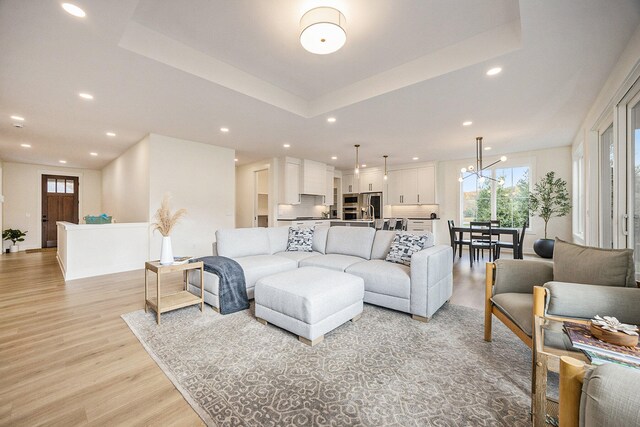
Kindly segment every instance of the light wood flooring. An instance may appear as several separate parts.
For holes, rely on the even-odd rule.
[[[127,425],[202,425],[201,420],[146,352],[121,318],[121,314],[144,308],[144,270],[64,282],[53,251],[0,255],[0,425],[22,426]],[[468,259],[464,256],[454,263],[454,292],[451,303],[483,309],[484,261],[477,263],[470,270]],[[172,279],[171,287],[179,290],[181,274]]]

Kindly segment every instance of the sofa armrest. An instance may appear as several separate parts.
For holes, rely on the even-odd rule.
[[[501,293],[533,293],[533,287],[553,280],[553,264],[549,262],[524,260],[502,259],[498,259],[495,263],[496,267],[495,272],[495,280],[493,288],[493,295]]]
[[[412,314],[428,318],[450,298],[452,293],[452,283],[453,253],[450,245],[437,245],[422,250],[412,255],[410,272],[411,276],[410,309]]]
[[[217,248],[217,244],[218,243],[214,242],[212,244],[212,254],[213,256],[217,256],[218,255]]]
[[[551,281],[544,285],[548,295],[546,312],[550,315],[563,317],[590,318],[596,315],[605,316],[613,316],[624,323],[640,325],[640,289],[636,288],[590,285]]]

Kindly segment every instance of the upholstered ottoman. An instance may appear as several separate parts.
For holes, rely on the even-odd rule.
[[[270,323],[298,335],[301,342],[312,346],[324,340],[324,335],[349,320],[356,321],[363,311],[364,283],[362,278],[345,273],[316,267],[304,267],[264,277],[255,284],[255,313],[257,320],[264,324]]]

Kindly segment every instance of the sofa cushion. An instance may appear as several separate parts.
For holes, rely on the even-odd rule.
[[[384,260],[388,254],[394,239],[396,235],[396,232],[392,230],[378,230],[376,232],[372,248],[371,259],[375,259]]]
[[[350,266],[357,263],[365,261],[363,258],[347,255],[335,254],[327,254],[307,258],[299,262],[299,267],[309,267],[307,266],[320,267],[343,272]]]
[[[408,299],[410,298],[410,267],[401,264],[393,263],[382,260],[370,260],[349,266],[344,272],[355,275],[364,279],[365,287],[365,291]]]
[[[279,227],[268,227],[267,231],[270,243],[270,253],[274,254],[278,252],[286,251],[288,239],[289,231],[289,226],[281,226]]]
[[[286,251],[293,251],[312,252],[313,239],[314,231],[314,227],[290,227],[288,237],[287,247]]]
[[[634,273],[633,249],[604,249],[573,244],[556,238],[553,256],[554,265],[553,269],[555,281],[607,286],[619,286],[636,287]]]
[[[313,243],[312,248],[313,250],[322,254],[325,254],[327,238],[328,233],[330,226],[316,226],[314,229]]]
[[[428,236],[423,234],[421,235],[404,232],[397,232],[390,249],[385,259],[390,262],[404,264],[402,265],[411,266],[411,258],[413,254],[418,252],[425,248],[425,245],[428,240]]]
[[[326,248],[325,254],[338,254],[358,257],[366,259],[370,259],[373,242],[375,235],[375,229],[370,227],[358,227],[336,226],[330,228],[328,232]]]
[[[258,255],[267,255],[271,254],[269,236],[266,228],[241,228],[237,229],[221,229],[216,231],[216,238],[218,255],[230,258],[234,258]]]
[[[281,252],[278,252],[273,255],[284,257],[293,260],[298,264],[301,261],[307,258],[317,256],[322,254],[318,252],[311,252],[291,251],[285,251]]]
[[[219,278],[217,275],[205,271],[203,275],[204,277],[204,290],[214,295],[219,295]],[[200,288],[200,270],[190,270],[188,278],[188,283],[196,287]]]
[[[492,300],[496,307],[508,317],[522,330],[529,336],[532,336],[533,314],[533,298],[532,294],[518,293],[501,293],[492,297]]]
[[[242,268],[244,272],[247,289],[252,288],[256,285],[255,284],[260,278],[284,271],[292,270],[297,268],[297,262],[294,260],[275,255],[257,255],[255,256],[251,256],[235,258]]]

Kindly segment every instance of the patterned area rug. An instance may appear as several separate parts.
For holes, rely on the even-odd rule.
[[[348,322],[325,337],[325,341],[313,348],[299,342],[295,336],[272,325],[264,326],[256,321],[251,309],[223,317],[207,306],[204,313],[193,307],[163,314],[161,326],[155,325],[155,313],[139,310],[122,316],[146,349],[204,421],[207,425],[262,426],[358,425],[377,426],[529,426],[530,351],[520,340],[498,321],[494,321],[494,342],[483,342],[483,312],[474,309],[447,304],[426,324],[411,319],[409,315],[365,304],[363,317],[356,323]]]

